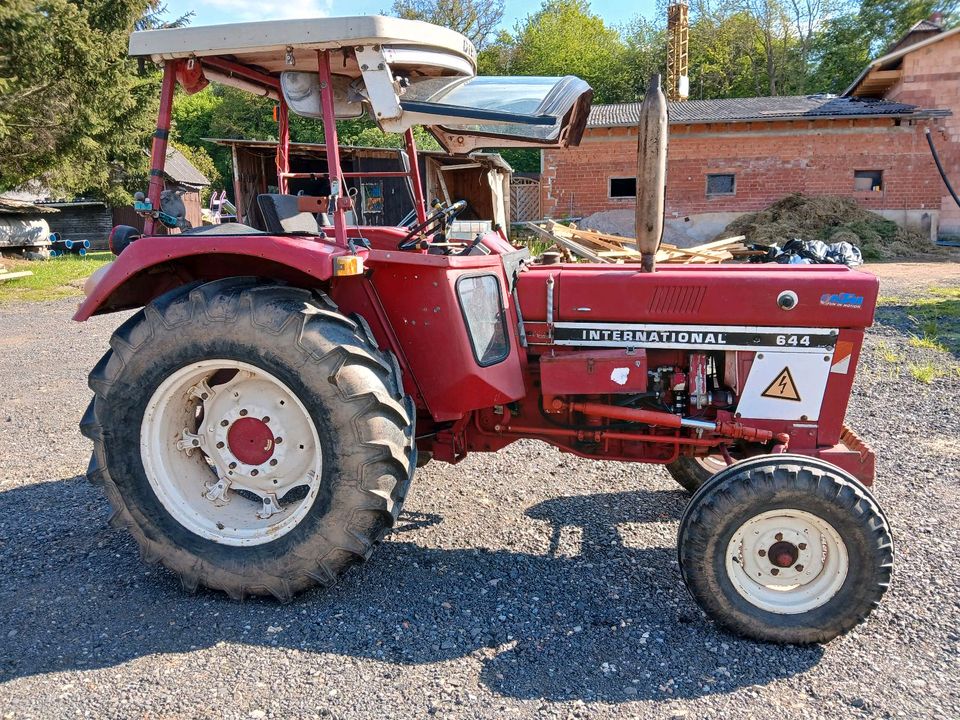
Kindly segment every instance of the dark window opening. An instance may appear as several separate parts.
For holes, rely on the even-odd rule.
[[[856,191],[866,191],[879,192],[883,190],[883,171],[879,170],[859,170],[854,172],[855,188]]]
[[[637,182],[635,177],[627,177],[623,178],[609,178],[609,196],[612,198],[635,198],[637,194]]]
[[[707,196],[723,195],[735,195],[735,174],[707,174],[706,193]]]

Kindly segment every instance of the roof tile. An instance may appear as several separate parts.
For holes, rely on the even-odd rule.
[[[912,114],[917,110],[916,106],[882,100],[841,97],[829,95],[736,98],[715,100],[694,100],[669,104],[669,116],[671,124],[775,120],[802,118],[814,119],[884,115],[899,116]],[[603,127],[632,126],[638,123],[641,102],[604,105],[593,105],[588,122],[588,127]]]

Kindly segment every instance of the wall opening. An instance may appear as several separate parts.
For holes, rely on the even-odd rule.
[[[637,194],[637,182],[635,177],[624,177],[620,178],[609,178],[609,198],[635,198]]]
[[[731,173],[725,173],[723,174],[708,174],[706,182],[706,194],[708,197],[715,196],[720,196],[735,195],[736,186],[735,175]]]
[[[858,170],[854,172],[854,189],[857,191],[864,191],[881,192],[883,189],[883,170]]]

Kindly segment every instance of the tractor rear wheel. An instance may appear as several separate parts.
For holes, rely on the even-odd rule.
[[[893,539],[885,516],[868,490],[851,475],[823,461],[796,455],[771,455],[744,460],[716,474],[693,496],[681,520],[678,542],[681,571],[688,590],[703,610],[716,622],[741,635],[772,642],[801,644],[825,642],[861,623],[877,604],[890,583],[893,558]]]
[[[715,474],[729,466],[721,455],[711,455],[704,457],[681,456],[671,463],[667,464],[666,468],[675,481],[692,494],[698,490],[701,486]]]
[[[403,393],[399,369],[393,356],[378,349],[364,321],[343,316],[324,295],[247,278],[233,278],[172,290],[130,318],[112,335],[111,348],[89,375],[94,396],[81,427],[95,445],[87,477],[104,489],[113,507],[112,524],[128,528],[146,561],[159,562],[180,576],[183,586],[191,591],[201,585],[227,592],[230,596],[271,595],[282,601],[315,584],[330,586],[351,564],[367,558],[398,515],[416,464],[413,403]]]

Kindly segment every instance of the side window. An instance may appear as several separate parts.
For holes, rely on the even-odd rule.
[[[735,190],[736,186],[735,179],[735,175],[731,173],[726,173],[722,174],[708,174],[706,182],[706,193],[707,197],[714,196],[735,195]]]
[[[506,359],[509,353],[509,346],[506,323],[499,281],[496,275],[463,276],[456,282],[456,290],[476,361],[482,367],[493,365]]]
[[[635,198],[637,195],[637,182],[635,177],[614,177],[609,179],[609,198]]]

